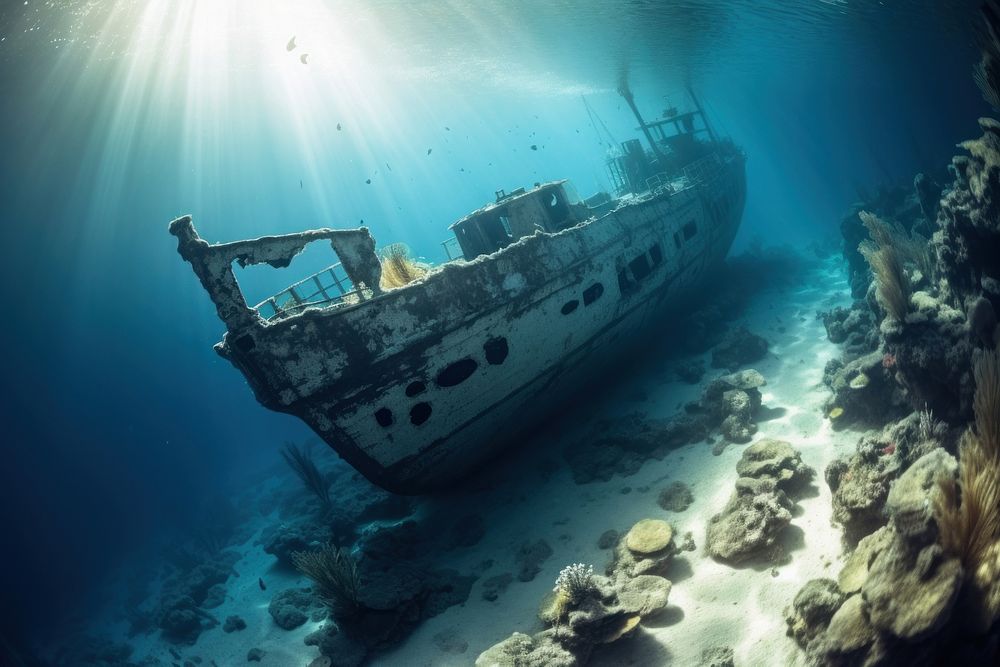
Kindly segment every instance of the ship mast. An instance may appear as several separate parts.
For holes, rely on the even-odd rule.
[[[633,95],[630,89],[626,78],[622,76],[619,81],[618,92],[625,100],[634,114],[644,135],[648,142],[655,156],[662,161],[666,159],[654,140],[634,101]]]
[[[697,96],[696,96],[692,87],[688,84],[687,91],[696,108],[697,112],[701,117],[705,127],[709,135],[710,139],[713,143],[717,143],[717,137],[709,121]]]

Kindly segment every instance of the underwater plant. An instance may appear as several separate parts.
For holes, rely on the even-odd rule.
[[[347,548],[340,548],[329,544],[317,551],[293,552],[292,557],[293,563],[298,570],[312,580],[316,594],[329,609],[334,618],[343,618],[360,608],[358,593],[360,585],[357,564]]]
[[[383,289],[388,289],[402,287],[421,278],[426,274],[427,270],[409,257],[409,251],[405,244],[395,243],[387,246],[383,249],[380,259],[382,266],[380,285]]]
[[[308,450],[302,450],[293,443],[287,442],[281,451],[281,455],[292,469],[300,478],[305,486],[319,498],[325,511],[331,509],[331,501],[329,493],[329,484],[317,467]]]
[[[859,244],[858,250],[865,258],[875,276],[877,288],[876,293],[878,300],[888,315],[900,322],[904,320],[909,308],[909,301],[912,289],[903,265],[902,255],[897,247],[896,236],[885,222],[870,212],[862,211],[859,215],[871,238]]]
[[[936,430],[941,422],[935,419],[932,411],[925,403],[925,407],[919,413],[919,432],[921,439],[926,440],[932,439]]]
[[[1000,610],[1000,590],[995,590],[995,584],[1000,573],[1000,350],[982,353],[975,364],[974,427],[965,432],[959,447],[959,472],[957,481],[950,477],[938,479],[940,492],[935,499],[935,514],[944,551],[961,559],[982,619],[993,618]]]

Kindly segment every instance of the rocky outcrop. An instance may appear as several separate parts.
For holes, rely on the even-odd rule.
[[[959,559],[947,555],[938,542],[938,529],[933,507],[939,478],[957,476],[957,462],[944,449],[936,448],[920,457],[893,483],[886,502],[887,524],[860,542],[841,571],[836,582],[814,579],[803,588],[786,614],[790,634],[806,649],[811,663],[846,665],[879,664],[937,664],[948,652],[948,639],[954,636],[955,627],[949,625],[962,589],[964,573]]]
[[[621,575],[634,577],[645,574],[665,574],[667,566],[674,556],[683,551],[694,550],[693,538],[687,533],[678,540],[670,523],[657,519],[645,519],[636,523],[619,541],[614,551],[614,557],[607,570],[608,575],[614,577]]]
[[[732,372],[747,364],[751,364],[764,358],[768,350],[768,342],[760,336],[749,332],[745,327],[741,327],[728,334],[722,342],[713,349],[711,363],[711,367],[726,369]]]
[[[873,351],[844,364],[838,361],[828,364],[823,379],[833,394],[826,403],[825,411],[835,430],[853,426],[879,427],[910,412],[891,377],[897,360],[891,355],[880,351]]]
[[[739,443],[749,442],[757,428],[754,418],[761,406],[762,399],[760,388],[766,385],[766,381],[760,373],[752,368],[721,376],[711,381],[706,387],[698,404],[688,406],[689,412],[703,416],[709,428],[718,428],[725,439],[730,442]]]
[[[843,526],[845,542],[852,547],[864,536],[872,533],[886,522],[884,508],[892,482],[917,459],[951,439],[943,424],[935,421],[929,413],[924,417],[931,422],[922,428],[920,413],[912,413],[903,420],[887,426],[880,432],[863,436],[859,441],[854,455],[846,459],[837,459],[830,463],[825,472],[826,481],[833,494],[833,518]]]
[[[313,595],[310,589],[307,587],[298,589],[289,589],[280,592],[273,597],[268,608],[268,612],[277,626],[285,630],[292,630],[302,625],[308,620],[319,621],[326,618],[327,612],[320,600]]]
[[[678,549],[673,528],[662,520],[646,519],[635,524],[622,538],[616,548],[614,561],[607,568],[608,576],[595,575],[582,565],[570,566],[561,573],[554,590],[542,602],[538,617],[547,628],[532,636],[516,633],[481,653],[474,664],[478,667],[508,667],[512,665],[539,667],[579,667],[587,663],[595,647],[621,640],[632,634],[644,619],[659,613],[667,607],[671,586],[671,581],[650,572],[661,571]]]
[[[837,582],[827,579],[815,579],[810,581],[797,593],[791,606],[785,610],[785,616],[788,627],[788,635],[794,638],[799,645],[804,647],[818,635],[826,629],[834,615],[843,603],[845,596],[838,586]]]
[[[838,307],[818,314],[825,327],[829,340],[834,343],[843,345],[847,356],[854,357],[874,351],[878,347],[879,339],[877,323],[871,309],[863,302],[858,301],[849,308]]]
[[[689,486],[683,482],[678,481],[671,484],[660,492],[657,501],[660,507],[668,511],[677,512],[683,512],[693,503],[694,497]]]
[[[721,512],[709,520],[706,543],[708,553],[719,560],[732,564],[760,558],[773,562],[782,562],[787,556],[777,543],[779,535],[791,522],[794,503],[788,494],[796,495],[804,489],[815,475],[815,471],[802,462],[800,454],[784,441],[764,439],[747,448],[737,465],[736,489]]]

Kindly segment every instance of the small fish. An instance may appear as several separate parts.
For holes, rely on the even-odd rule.
[[[307,60],[309,56],[309,53],[305,53],[300,56],[300,62],[303,64],[308,64]]]
[[[365,182],[370,185],[372,181],[371,182],[371,178],[367,178]]]
[[[426,154],[429,155],[432,153],[432,148],[428,148]]]
[[[530,147],[531,150],[535,151],[539,150],[538,149],[537,145],[533,144]]]
[[[445,131],[450,131],[450,127],[446,126],[444,127]]]
[[[262,591],[266,590],[266,586],[265,583],[261,577],[260,578],[259,576],[258,581],[259,586]]]
[[[385,164],[388,171],[392,172],[392,169],[388,162],[385,163]]]
[[[290,52],[296,48],[295,40],[295,36],[292,36],[292,37],[288,42],[286,45],[286,50]]]
[[[300,178],[300,189],[303,189],[303,182]]]
[[[336,128],[337,131],[341,131],[342,129],[341,123],[337,123]]]

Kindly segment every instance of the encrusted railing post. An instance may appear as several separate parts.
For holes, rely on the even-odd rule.
[[[226,244],[214,246],[201,239],[193,225],[190,215],[173,220],[169,226],[169,232],[178,238],[178,253],[192,265],[193,270],[216,307],[218,315],[230,332],[242,331],[261,322],[257,313],[247,305],[232,269],[233,256],[224,250]]]

